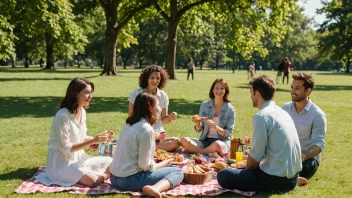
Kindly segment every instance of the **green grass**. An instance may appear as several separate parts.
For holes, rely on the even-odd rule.
[[[110,128],[119,133],[125,122],[128,106],[127,100],[131,91],[138,87],[138,80],[139,70],[124,70],[119,67],[119,77],[99,77],[100,69],[72,69],[42,70],[38,68],[16,68],[0,67],[0,197],[26,197],[28,196],[12,193],[24,180],[31,178],[38,168],[44,165],[47,151],[47,141],[52,120],[56,112],[70,80],[75,77],[87,77],[95,83],[96,88],[87,116],[88,134],[93,135]],[[352,118],[351,114],[352,106],[351,96],[352,84],[352,76],[325,72],[312,72],[316,82],[316,86],[311,95],[312,100],[327,114],[328,128],[325,149],[322,155],[322,160],[318,171],[306,187],[299,187],[285,195],[274,195],[262,193],[258,193],[253,197],[352,197],[352,172],[350,155],[351,151],[350,141],[352,137]],[[195,72],[195,80],[186,81],[186,70],[177,70],[178,80],[170,80],[165,89],[170,99],[169,112],[174,111],[178,112],[178,119],[169,125],[164,125],[169,135],[180,137],[185,136],[198,137],[194,130],[190,117],[198,112],[200,103],[208,98],[210,86],[215,79],[221,77],[229,82],[231,99],[236,111],[236,120],[233,135],[240,137],[251,135],[251,118],[258,111],[252,107],[250,96],[246,70],[234,73],[224,70],[217,71],[207,70]],[[290,100],[289,85],[278,84],[275,100],[279,106]],[[66,193],[56,193],[46,194],[38,193],[30,196],[41,197],[74,197],[79,196]],[[277,74],[273,71],[263,71],[256,74],[265,73],[274,78]],[[103,197],[129,197],[129,195],[114,194]],[[222,197],[236,197],[236,194],[226,193]],[[79,197],[88,197],[83,194]]]

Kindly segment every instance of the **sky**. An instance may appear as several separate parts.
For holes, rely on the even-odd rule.
[[[311,18],[314,18],[315,22],[320,25],[321,24],[322,24],[325,19],[325,15],[320,15],[316,14],[316,9],[318,9],[322,7],[323,6],[320,0],[306,0],[305,4],[303,0],[300,0],[298,3],[298,5],[302,6],[305,9],[304,12],[305,15]]]

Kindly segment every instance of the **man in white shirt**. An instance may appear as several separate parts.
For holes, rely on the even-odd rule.
[[[232,189],[236,189],[246,191],[269,191],[279,193],[287,192],[295,188],[298,180],[298,172],[302,170],[301,161],[301,157],[299,139],[292,119],[289,114],[275,104],[273,98],[276,88],[274,81],[266,75],[260,75],[250,81],[251,88],[250,90],[253,107],[258,108],[259,112],[253,117],[252,123],[253,133],[250,154],[248,155],[246,169],[228,169],[220,171],[217,176],[218,182],[223,188]]]
[[[327,128],[326,120],[326,116],[322,110],[310,100],[309,96],[311,93],[314,86],[314,80],[311,75],[303,72],[292,74],[293,81],[291,87],[291,95],[292,101],[284,104],[282,108],[289,113],[293,120],[298,133],[299,138],[302,151],[302,170],[299,174],[300,176],[308,179],[314,175],[318,169],[321,157],[320,153],[323,151],[325,143],[326,132]]]

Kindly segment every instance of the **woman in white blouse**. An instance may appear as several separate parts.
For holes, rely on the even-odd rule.
[[[183,171],[177,167],[167,167],[172,163],[173,159],[165,160],[159,163],[155,163],[154,159],[155,149],[155,134],[152,126],[156,121],[157,116],[161,109],[155,96],[146,92],[144,92],[137,95],[135,101],[132,115],[126,120],[126,124],[123,128],[120,135],[119,140],[110,168],[111,175],[110,180],[113,186],[121,190],[128,191],[142,191],[146,196],[162,197],[160,192],[165,191],[178,185],[183,180]]]
[[[94,84],[88,80],[83,78],[75,78],[70,83],[67,89],[65,98],[61,101],[60,109],[56,114],[51,127],[50,136],[48,142],[48,151],[45,171],[36,176],[36,180],[41,183],[48,185],[72,186],[77,183],[90,187],[95,187],[102,183],[110,177],[110,173],[108,167],[112,160],[112,158],[99,156],[95,157],[87,155],[84,150],[84,148],[88,148],[90,145],[103,143],[112,138],[106,133],[101,133],[94,137],[87,136],[86,119],[86,112],[84,107],[88,108],[94,89]]]
[[[140,93],[144,92],[148,92],[156,96],[158,100],[158,104],[161,109],[156,118],[156,122],[152,126],[155,132],[155,139],[157,142],[156,149],[162,149],[168,151],[172,151],[176,149],[180,146],[180,142],[179,138],[173,137],[167,137],[166,133],[161,124],[168,124],[172,121],[177,119],[177,113],[175,112],[168,114],[168,110],[169,100],[167,93],[162,90],[169,78],[168,74],[164,69],[159,66],[155,65],[150,65],[142,70],[139,79],[139,88],[131,92],[129,99],[129,106],[128,111],[130,116],[133,111],[133,105],[135,101],[136,96]]]

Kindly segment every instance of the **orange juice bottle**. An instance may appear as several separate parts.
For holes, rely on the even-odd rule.
[[[236,153],[238,150],[240,143],[240,138],[236,137],[231,140],[230,156],[231,159],[236,159]]]

